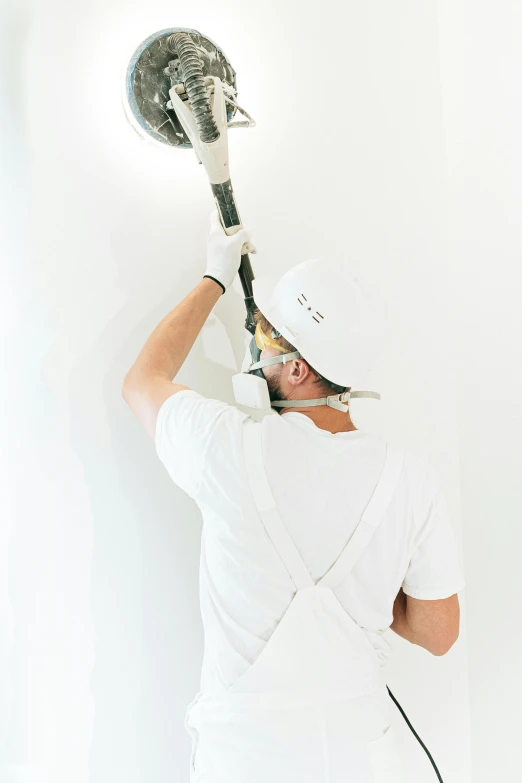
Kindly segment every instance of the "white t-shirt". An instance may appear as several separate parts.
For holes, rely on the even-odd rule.
[[[200,601],[205,639],[201,689],[213,693],[227,689],[254,662],[275,629],[295,593],[295,585],[268,537],[251,495],[243,457],[242,426],[247,414],[221,401],[206,398],[190,389],[174,394],[164,402],[158,414],[155,441],[158,455],[174,482],[195,499],[203,515],[200,579]],[[264,450],[267,477],[284,523],[316,582],[327,572],[350,538],[374,490],[384,464],[386,441],[380,436],[359,430],[334,434],[317,427],[307,415],[291,412],[265,417]],[[339,600],[355,621],[364,629],[384,664],[392,648],[382,634],[393,622],[393,603],[401,585],[406,594],[419,599],[443,599],[465,588],[454,535],[443,493],[433,470],[420,457],[407,450],[400,481],[384,519],[349,576],[334,590]]]

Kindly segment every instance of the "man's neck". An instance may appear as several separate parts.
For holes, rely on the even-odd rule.
[[[317,427],[328,431],[332,433],[352,431],[357,429],[351,420],[349,413],[345,413],[326,406],[320,406],[308,408],[286,408],[281,410],[281,415],[291,412],[301,413],[309,417]]]

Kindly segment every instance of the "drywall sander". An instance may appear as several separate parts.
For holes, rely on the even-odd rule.
[[[242,226],[230,178],[228,152],[228,127],[254,127],[255,121],[237,103],[236,73],[222,50],[210,39],[193,29],[173,28],[159,31],[145,40],[136,48],[123,74],[123,99],[126,116],[133,127],[138,133],[164,146],[194,150],[198,161],[205,168],[225,231],[230,235],[236,233]],[[253,273],[248,253],[254,249],[247,244],[241,257],[239,276],[243,289],[247,314],[245,327],[252,335],[255,331],[254,312],[255,306],[252,294]],[[238,110],[246,119],[242,121],[232,121]]]

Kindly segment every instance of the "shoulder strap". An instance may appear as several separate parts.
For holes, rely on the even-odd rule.
[[[404,462],[404,450],[393,447],[387,444],[385,462],[375,489],[355,530],[342,552],[326,574],[316,584],[287,530],[279,513],[267,479],[263,456],[262,439],[264,419],[259,423],[247,417],[243,425],[243,440],[245,464],[250,487],[255,504],[269,537],[291,576],[298,590],[315,585],[326,588],[332,588],[344,581],[354,567],[382,521],[398,485]]]
[[[250,487],[254,501],[266,530],[274,546],[295,583],[297,590],[315,585],[314,581],[287,530],[279,513],[268,482],[264,465],[262,439],[264,419],[260,423],[248,418],[243,422],[243,440],[245,464]]]
[[[338,558],[325,575],[315,584],[318,586],[332,588],[338,585],[347,577],[366,548],[383,519],[397,487],[402,470],[404,458],[404,450],[393,447],[387,444],[384,466],[375,489],[363,514],[354,532]]]

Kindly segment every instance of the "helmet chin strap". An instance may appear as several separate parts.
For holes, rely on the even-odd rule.
[[[349,412],[349,400],[353,398],[370,397],[368,398],[382,399],[379,393],[368,391],[346,391],[342,393],[330,395],[326,397],[310,399],[311,400],[289,400],[271,401],[271,407],[290,408],[327,406],[343,412]],[[280,363],[286,364],[288,361],[302,357],[299,351],[268,358],[257,362],[251,365],[247,372],[251,373],[260,374],[262,367],[271,366]]]

